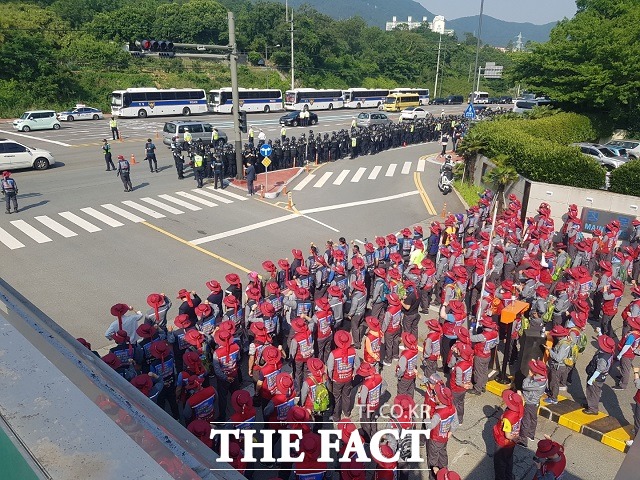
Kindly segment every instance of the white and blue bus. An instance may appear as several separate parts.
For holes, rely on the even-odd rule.
[[[268,113],[272,111],[279,111],[283,110],[283,102],[282,91],[277,89],[253,89],[239,88],[239,96],[240,110],[247,112],[263,112]],[[218,113],[233,113],[232,90],[229,86],[216,90],[209,90],[209,110]]]
[[[428,105],[430,102],[430,93],[429,89],[411,88],[397,88],[390,90],[390,93],[407,93],[418,94],[419,96],[420,105]]]
[[[385,100],[389,93],[389,89],[374,89],[354,88],[343,90],[344,106],[346,108],[379,108],[384,104]]]
[[[288,110],[330,110],[342,108],[344,104],[341,90],[314,89],[310,88],[297,88],[292,90],[287,90],[285,94],[285,108]]]
[[[203,89],[168,89],[146,88],[129,88],[125,90],[119,90],[111,92],[111,114],[120,117],[136,117],[145,118],[149,116],[174,115],[180,115],[189,116],[193,114],[207,113],[208,109],[206,93]]]

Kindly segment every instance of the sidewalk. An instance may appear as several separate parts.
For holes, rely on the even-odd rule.
[[[279,196],[280,192],[302,173],[305,169],[301,167],[296,167],[287,169],[277,170],[258,174],[254,183],[254,193],[260,196],[264,187],[264,198],[273,199]],[[246,180],[234,179],[230,181],[229,185],[247,192],[247,184]]]

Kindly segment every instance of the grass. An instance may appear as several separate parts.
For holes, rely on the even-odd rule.
[[[479,199],[479,194],[484,191],[484,189],[474,185],[468,183],[464,183],[459,180],[454,180],[454,187],[456,190],[462,197],[466,203],[470,206],[476,205]]]

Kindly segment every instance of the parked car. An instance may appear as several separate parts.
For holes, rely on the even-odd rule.
[[[622,147],[626,150],[627,154],[630,159],[636,159],[640,158],[640,140],[632,140],[624,139],[622,140],[613,140],[605,144],[604,146],[609,147]]]
[[[56,160],[50,152],[42,149],[29,147],[10,139],[0,138],[0,170],[11,170],[25,168],[33,168],[37,170],[44,170],[55,164]]]
[[[626,148],[622,147],[623,146],[606,144],[604,146],[610,150],[615,154],[622,157],[629,158],[628,152],[627,152]]]
[[[210,144],[212,139],[212,134],[214,126],[212,124],[199,121],[169,121],[171,122],[166,122],[163,128],[163,144],[170,145],[172,141],[172,136],[178,136],[179,141],[183,141],[185,130],[188,129],[192,136],[193,141],[196,141],[200,139],[206,144]],[[227,142],[227,135],[222,131],[218,129],[219,139],[223,144]]]
[[[630,160],[622,156],[617,155],[612,151],[603,145],[590,143],[575,143],[570,146],[579,147],[582,153],[593,158],[608,170],[612,170],[619,167]]]
[[[511,96],[502,96],[498,98],[500,104],[509,104],[513,103],[513,100]]]
[[[297,127],[301,123],[299,115],[300,115],[300,111],[291,111],[281,117],[279,121],[280,125],[290,126]],[[309,117],[308,121],[310,125],[314,125],[318,123],[318,117],[316,113],[309,111]]]
[[[387,125],[392,123],[392,121],[385,113],[373,112],[372,113],[366,112],[361,112],[356,118],[356,127],[368,127],[374,125]]]
[[[498,97],[490,97],[487,99],[487,103],[490,104],[496,104],[500,103]]]
[[[430,103],[433,105],[443,105],[447,104],[447,99],[442,97],[436,97],[438,98],[434,98]]]
[[[447,105],[453,105],[462,104],[464,100],[463,96],[455,95],[450,95],[452,96],[448,96],[445,100]]]
[[[426,118],[430,113],[421,107],[408,107],[401,111],[400,120],[414,120],[422,118]]]
[[[57,120],[55,111],[51,110],[38,110],[34,111],[26,111],[20,118],[13,121],[13,126],[16,130],[26,132],[33,130],[51,129],[58,130],[61,126],[58,120]]]
[[[58,113],[57,116],[60,121],[90,120],[98,120],[103,118],[103,114],[101,110],[83,105],[76,105],[76,107],[63,112]]]

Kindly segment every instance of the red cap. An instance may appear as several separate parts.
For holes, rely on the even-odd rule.
[[[549,439],[543,439],[538,442],[538,446],[536,451],[535,456],[539,458],[549,458],[554,456],[563,451],[563,447],[559,444]]]
[[[358,290],[364,293],[366,293],[366,286],[364,283],[364,281],[358,280],[357,280],[353,282],[351,286],[353,289]]]
[[[613,353],[615,349],[615,341],[610,337],[606,335],[600,335],[598,338],[598,342],[599,348],[603,351],[607,353]]]
[[[247,290],[247,297],[252,300],[257,301],[262,297],[261,293],[260,288],[256,287],[252,287]]]
[[[140,325],[139,325],[137,329],[136,330],[137,335],[138,335],[142,338],[149,339],[153,337],[157,332],[157,330],[154,326],[144,323]]]
[[[166,341],[162,340],[153,342],[150,348],[150,352],[154,357],[158,359],[162,359],[172,355],[172,349]]]
[[[296,249],[292,249],[292,251],[291,251],[294,258],[301,260],[303,260],[303,254],[301,250]]]
[[[362,362],[356,372],[356,374],[361,376],[364,377],[368,377],[374,375],[376,372],[376,370],[370,363],[366,362]]]
[[[504,390],[502,393],[502,398],[506,405],[509,410],[518,411],[523,408],[523,403],[522,398],[519,394],[514,391],[510,390]]]
[[[437,319],[430,319],[426,321],[428,328],[433,331],[440,332],[442,331],[442,327],[438,321]]]
[[[204,420],[199,419],[195,419],[188,425],[187,429],[195,436],[206,445],[210,448],[213,448],[213,441],[211,438],[211,432],[212,428],[210,423]]]
[[[262,262],[262,266],[264,270],[270,273],[272,273],[276,271],[276,267],[274,263],[270,260],[264,260],[266,261]]]
[[[281,351],[276,347],[272,345],[267,345],[262,352],[262,358],[267,364],[276,365],[281,361],[282,357]]]
[[[212,306],[206,303],[202,303],[195,307],[195,312],[196,316],[203,318],[209,317],[212,313]]]
[[[353,342],[352,343],[352,338],[350,333],[346,331],[342,330],[338,330],[334,336],[334,342],[338,348],[346,348],[351,346]]]
[[[241,281],[240,282],[240,278],[237,274],[233,273],[230,273],[225,276],[225,281],[231,285],[240,285]]]
[[[569,335],[569,330],[566,328],[560,325],[555,325],[551,331],[550,330],[550,335],[556,337],[565,337]]]
[[[188,314],[181,314],[177,316],[176,316],[174,320],[174,325],[178,328],[188,328],[192,326],[192,323],[190,319]]]
[[[259,307],[260,309],[261,314],[265,317],[269,318],[274,316],[275,314],[275,309],[272,304],[267,301],[260,303]]]
[[[290,373],[279,373],[276,378],[276,386],[280,393],[288,395],[293,389],[293,379]]]
[[[535,360],[530,360],[528,363],[529,368],[534,374],[547,377],[547,367],[545,363],[541,360],[537,360],[533,359]]]
[[[459,474],[446,468],[440,468],[436,476],[436,480],[461,480],[461,478]]]
[[[342,297],[343,293],[341,289],[336,285],[331,285],[327,290],[327,292],[330,296],[335,297]]]
[[[325,371],[325,366],[321,359],[316,358],[312,358],[307,361],[307,366],[312,375],[319,378],[323,375]]]
[[[290,265],[287,259],[279,259],[278,262],[277,261],[279,267],[283,270],[288,270],[290,267]]]

